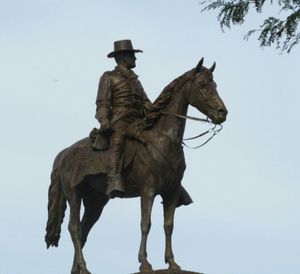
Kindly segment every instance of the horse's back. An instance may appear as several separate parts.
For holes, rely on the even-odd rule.
[[[102,173],[107,173],[108,167],[108,160],[107,162],[108,155],[107,151],[100,151],[94,150],[91,146],[91,141],[89,137],[82,139],[65,149],[60,152],[55,159],[53,166],[53,170],[57,169],[61,177],[62,182],[64,182],[71,186],[76,186],[83,180],[85,176],[97,174]]]

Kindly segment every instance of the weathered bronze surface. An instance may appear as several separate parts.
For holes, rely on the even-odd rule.
[[[186,190],[182,187],[181,182],[185,169],[185,163],[182,142],[186,120],[171,114],[186,115],[189,104],[210,118],[214,124],[221,124],[226,120],[227,110],[217,92],[213,76],[214,66],[209,69],[204,68],[202,58],[197,66],[174,80],[164,89],[152,105],[148,101],[142,88],[135,77],[127,79],[129,86],[122,81],[123,74],[116,76],[118,70],[109,73],[110,91],[100,88],[97,103],[98,108],[96,116],[102,123],[101,132],[108,130],[113,131],[108,150],[95,149],[92,145],[95,141],[95,133],[93,138],[88,137],[81,140],[60,152],[54,161],[49,190],[48,213],[48,219],[45,240],[48,246],[58,246],[62,224],[67,203],[70,208],[69,228],[75,251],[71,274],[91,274],[87,269],[82,250],[91,229],[99,218],[103,209],[111,197],[108,191],[109,185],[109,177],[113,164],[110,156],[114,149],[113,140],[121,128],[121,145],[117,148],[122,150],[121,157],[116,160],[114,176],[120,173],[122,178],[121,193],[124,198],[141,196],[141,242],[138,256],[141,273],[152,273],[152,267],[147,258],[147,239],[151,224],[151,212],[154,199],[156,195],[160,195],[163,201],[164,217],[164,227],[166,240],[165,253],[165,261],[169,266],[169,270],[154,273],[193,273],[181,271],[179,265],[175,262],[171,242],[175,209],[179,206],[191,204],[192,200]],[[102,105],[102,90],[112,98],[117,87],[124,85],[126,91],[134,96],[121,98],[127,103],[123,113],[114,103],[115,99]],[[115,51],[109,54],[109,57],[119,58],[117,53],[125,54],[127,59],[127,66],[131,62],[131,67],[125,67],[132,76],[133,57],[136,51],[129,42],[123,42],[115,44]],[[84,214],[80,222],[80,211],[81,201],[84,206]],[[102,116],[103,106],[108,109],[107,116]],[[119,122],[125,123],[119,127],[115,125]],[[114,124],[115,117],[122,117]],[[137,108],[133,108],[131,104],[137,104]]]
[[[95,116],[101,124],[101,132],[111,130],[113,133],[110,139],[110,151],[108,177],[108,184],[107,195],[111,198],[125,196],[125,188],[121,172],[122,166],[122,159],[127,129],[129,125],[144,118],[150,107],[151,103],[146,94],[137,76],[132,70],[136,66],[135,61],[135,52],[141,52],[141,50],[134,49],[130,40],[121,40],[114,43],[115,47],[114,51],[107,55],[110,57],[114,57],[117,64],[116,68],[112,71],[105,72],[100,79],[97,97],[96,101],[97,109]]]

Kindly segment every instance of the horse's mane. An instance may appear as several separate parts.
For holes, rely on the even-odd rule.
[[[194,73],[194,69],[187,72],[186,72],[172,81],[171,83],[166,86],[157,98],[153,103],[150,108],[142,122],[141,126],[143,130],[148,129],[154,126],[162,114],[162,110],[166,108],[166,107],[170,101],[172,96],[177,90],[181,89],[188,79],[192,78],[191,77]]]

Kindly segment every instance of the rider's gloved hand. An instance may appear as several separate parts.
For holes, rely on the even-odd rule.
[[[111,124],[109,122],[101,124],[101,130],[106,131],[111,129]]]
[[[109,121],[101,124],[100,132],[101,132],[106,135],[106,134],[109,135],[111,134],[113,130]]]

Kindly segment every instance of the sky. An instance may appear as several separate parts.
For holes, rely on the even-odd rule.
[[[187,168],[182,183],[195,201],[189,207],[180,207],[176,212],[173,239],[175,259],[182,269],[209,274],[299,274],[300,238],[299,131],[299,72],[300,46],[296,47],[290,54],[281,54],[273,48],[260,49],[255,36],[246,41],[242,37],[250,29],[258,26],[263,18],[251,14],[243,27],[235,27],[223,33],[220,29],[213,13],[201,13],[200,1],[158,0],[146,1],[126,0],[62,0],[0,0],[0,74],[1,164],[0,274],[59,274],[70,273],[73,257],[73,246],[67,229],[68,211],[63,224],[59,248],[46,249],[44,238],[47,215],[47,195],[53,161],[58,152],[89,134],[90,130],[98,125],[94,115],[98,81],[103,72],[114,68],[114,61],[105,57],[113,48],[113,40],[131,39],[135,48],[143,49],[143,53],[137,55],[137,73],[150,99],[154,100],[165,86],[175,78],[196,65],[201,57],[205,58],[204,65],[210,67],[216,60],[217,66],[214,75],[218,90],[229,112],[223,130],[208,144],[197,150],[185,149]],[[139,264],[137,258],[140,236],[140,207],[138,199],[115,199],[107,205],[101,218],[90,233],[84,252],[89,270],[94,274],[132,273],[138,271]],[[148,257],[154,269],[164,268],[164,240],[162,207],[158,196],[155,201],[148,244]],[[206,130],[207,125],[189,121],[185,133],[186,138]],[[197,110],[190,108],[188,114],[203,117]]]

